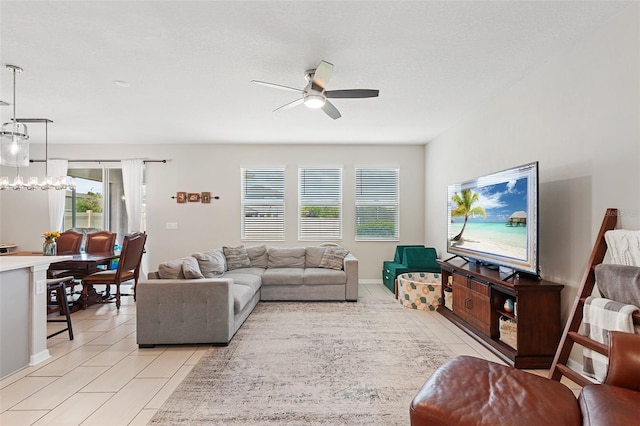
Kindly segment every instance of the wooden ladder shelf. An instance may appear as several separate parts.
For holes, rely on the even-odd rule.
[[[593,383],[589,379],[572,369],[566,365],[573,347],[574,343],[593,350],[608,357],[608,347],[578,333],[583,317],[583,308],[586,298],[591,296],[595,283],[595,267],[603,261],[607,248],[605,237],[606,232],[614,229],[617,223],[618,209],[609,208],[607,210],[590,256],[576,297],[552,364],[549,375],[550,379],[558,381],[564,376],[581,386]],[[640,324],[640,315],[636,311],[633,315],[634,324]]]

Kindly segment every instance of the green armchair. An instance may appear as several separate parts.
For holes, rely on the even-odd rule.
[[[398,245],[396,248],[395,256],[393,261],[384,261],[382,275],[384,284],[391,292],[395,292],[395,280],[398,275],[409,272],[432,272],[436,273],[440,272],[440,267],[436,261],[437,257],[436,250],[431,247],[425,247],[421,245]]]

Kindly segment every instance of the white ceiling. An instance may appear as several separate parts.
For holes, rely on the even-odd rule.
[[[1,100],[12,102],[12,74],[3,67],[12,63],[25,69],[17,78],[17,117],[52,118],[49,143],[122,143],[126,144],[183,143],[385,143],[424,144],[584,37],[588,36],[628,6],[628,2],[600,1],[376,1],[2,1],[0,7]],[[273,114],[272,110],[297,98],[296,94],[249,83],[253,79],[304,88],[304,70],[315,67],[321,59],[334,63],[334,73],[327,89],[363,88],[380,90],[379,98],[333,100],[343,117],[334,121],[320,111],[301,106]],[[11,106],[0,107],[2,122],[11,118]],[[33,143],[42,134],[32,125]],[[130,86],[124,89],[113,82],[126,81]]]

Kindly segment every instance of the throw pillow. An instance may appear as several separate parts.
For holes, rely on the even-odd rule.
[[[266,245],[261,245],[257,246],[247,247],[247,251],[250,261],[252,267],[263,268],[267,268],[268,258],[267,250]]]
[[[213,278],[218,277],[224,274],[226,267],[225,257],[222,249],[220,248],[207,252],[200,252],[192,255],[197,261],[201,272],[205,278]]]
[[[182,269],[182,265],[184,261],[190,259],[187,257],[177,259],[161,263],[158,268],[158,272],[159,278],[164,279],[184,279],[185,277]]]
[[[198,262],[194,257],[189,257],[182,262],[182,271],[185,279],[200,279],[205,278],[201,271],[199,267]]]
[[[326,248],[319,266],[321,268],[333,269],[338,270],[342,270],[343,268],[344,259],[349,252],[345,249],[332,247],[328,247]]]
[[[236,247],[230,247],[224,246],[223,249],[227,264],[227,269],[232,270],[242,268],[246,268],[251,267],[251,262],[244,244]]]

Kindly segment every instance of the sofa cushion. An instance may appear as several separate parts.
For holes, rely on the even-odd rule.
[[[273,285],[299,285],[303,284],[304,269],[300,268],[275,268],[271,269],[266,269],[262,277],[262,286]]]
[[[182,271],[185,279],[201,279],[205,278],[201,271],[199,267],[198,262],[194,257],[189,257],[184,260],[182,264]]]
[[[242,285],[235,285],[235,284],[231,286],[232,295],[234,302],[234,313],[240,312],[249,302],[253,297],[255,293],[251,287]]]
[[[184,279],[185,277],[182,267],[184,261],[189,259],[193,257],[184,257],[177,259],[161,263],[158,268],[158,274],[161,279]]]
[[[265,268],[247,267],[249,268],[240,268],[230,271],[228,271],[225,275],[225,277],[233,277],[237,275],[242,275],[247,274],[259,277],[261,277],[265,270]]]
[[[250,257],[249,259],[248,253],[244,245],[241,245],[236,247],[232,247],[224,246],[223,249],[227,264],[227,269],[230,270],[249,267],[251,266]]]
[[[221,248],[210,251],[194,253],[192,256],[197,260],[200,270],[205,278],[214,278],[223,275],[226,269],[226,260],[223,252]]]
[[[327,247],[322,257],[319,267],[324,268],[339,270],[343,269],[344,259],[349,252],[345,249],[333,247]]]
[[[316,268],[320,267],[321,261],[326,248],[317,246],[306,247],[305,264],[305,268]]]
[[[251,287],[255,294],[260,288],[262,283],[261,276],[262,272],[265,270],[261,268],[243,268],[228,272],[225,276],[227,278],[232,278],[235,284],[239,285],[243,285]],[[256,274],[257,271],[261,271]]]
[[[346,284],[346,273],[342,270],[337,270],[322,268],[305,268],[303,276],[303,283],[310,285],[341,284]]]
[[[267,268],[268,261],[268,257],[266,245],[260,245],[258,246],[247,247],[247,251],[250,261],[251,267]]]
[[[304,247],[286,248],[272,247],[268,249],[268,268],[305,268],[305,255],[306,251]]]

